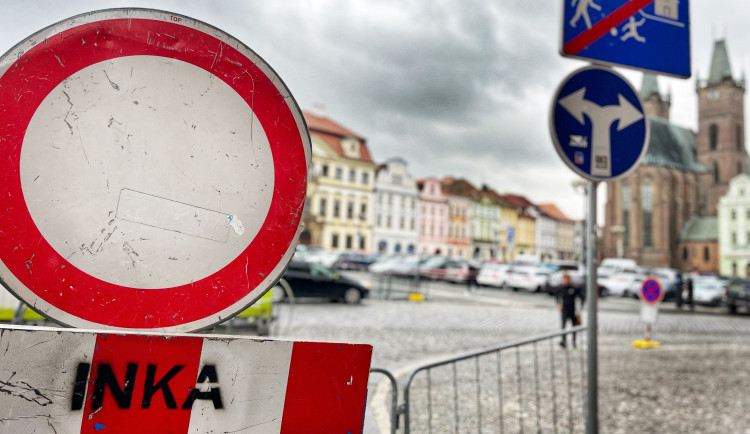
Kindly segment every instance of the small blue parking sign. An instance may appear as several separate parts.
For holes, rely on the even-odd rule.
[[[562,42],[560,51],[563,56],[587,59],[602,63],[618,65],[685,78],[690,78],[690,25],[688,0],[563,0]]]
[[[576,70],[563,80],[554,96],[550,113],[550,134],[556,150],[565,164],[582,177],[595,181],[608,181],[627,175],[639,165],[647,150],[649,134],[649,125],[637,92],[629,82],[619,74],[606,67],[591,66]]]

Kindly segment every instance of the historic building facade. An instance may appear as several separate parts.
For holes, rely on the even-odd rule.
[[[447,200],[449,213],[447,244],[447,255],[470,258],[472,252],[471,248],[472,232],[472,200],[475,198],[476,190],[474,186],[464,179],[457,179],[447,176],[442,179],[442,190]]]
[[[377,168],[374,196],[374,223],[373,236],[376,252],[382,254],[416,254],[419,235],[419,192],[415,181],[407,170],[407,162],[401,158],[391,158]]]
[[[329,118],[305,111],[304,115],[310,134],[312,145],[312,164],[308,179],[307,203],[304,219],[304,227],[300,239],[301,243],[333,251],[356,250],[372,251],[372,214],[373,194],[376,166],[368,150],[365,139]]]
[[[750,265],[750,176],[746,174],[736,175],[730,182],[729,191],[719,200],[718,211],[719,243],[719,271],[722,275],[746,278],[750,277],[749,269]]]
[[[607,199],[603,232],[603,253],[605,257],[623,256],[634,259],[641,265],[681,268],[685,271],[697,266],[705,271],[718,271],[718,228],[716,224],[717,204],[721,196],[726,193],[731,178],[747,170],[747,155],[744,142],[744,82],[733,78],[726,44],[724,40],[715,42],[708,79],[699,81],[696,89],[698,100],[698,129],[697,133],[669,122],[670,96],[661,96],[655,76],[645,75],[640,93],[651,129],[649,148],[640,167],[629,176],[607,183]]]
[[[419,200],[419,211],[420,223],[419,228],[418,251],[419,255],[445,255],[447,251],[448,221],[448,205],[447,198],[443,195],[442,190],[441,182],[438,178],[432,177],[417,181],[417,184],[420,191]]]

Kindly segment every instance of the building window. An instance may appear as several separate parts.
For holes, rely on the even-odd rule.
[[[325,216],[326,212],[326,200],[325,198],[321,198],[320,200],[319,213],[320,216]]]
[[[410,221],[410,229],[413,230],[415,229],[415,220],[413,217]]]
[[[737,236],[736,232],[732,232],[731,235],[732,244],[733,246],[737,245]]]
[[[392,206],[392,195],[390,194],[388,194],[387,204],[390,206],[391,204]]]
[[[624,180],[622,183],[622,188],[621,192],[622,196],[622,223],[624,230],[622,235],[623,239],[623,247],[629,247],[630,219],[630,213],[631,195],[630,186],[628,180]]]
[[[747,209],[746,212],[746,218],[749,219],[750,219],[750,209]]]
[[[346,238],[346,245],[345,243],[346,249],[351,249],[352,247],[353,239],[352,235],[347,235]]]
[[[361,177],[363,185],[364,184],[368,184],[369,182],[369,173],[367,172],[363,172]]]
[[[339,236],[338,234],[334,234],[332,235],[331,244],[332,248],[338,248],[339,242]]]
[[[362,203],[361,205],[360,216],[359,216],[361,220],[366,220],[367,216],[367,205],[366,203]]]
[[[364,250],[366,245],[366,239],[364,236],[360,236],[359,239],[359,248],[362,250]]]
[[[688,251],[687,247],[683,247],[683,261],[687,261],[688,257]]]
[[[353,219],[354,204],[352,202],[348,202],[347,205],[347,219]]]
[[[705,246],[704,249],[704,262],[708,262],[710,258],[709,250],[708,246]]]
[[[326,177],[328,176],[328,165],[323,165],[321,169],[321,176]]]
[[[335,179],[337,179],[341,180],[343,176],[343,170],[340,168],[336,168],[335,171]]]
[[[382,225],[382,215],[380,214],[378,214],[376,218],[376,225],[379,227],[383,226]]]
[[[731,220],[736,220],[736,210],[731,210],[730,217],[731,215]]]
[[[746,244],[750,245],[750,233],[749,231],[746,235]]]
[[[337,218],[340,217],[340,202],[339,200],[335,200],[334,202],[333,217]]]
[[[354,170],[350,170],[349,173],[349,181],[351,182],[355,182],[356,178],[356,172]]]
[[[732,264],[732,274],[733,276],[737,276],[737,264],[738,263],[734,262]]]
[[[710,150],[715,150],[717,149],[718,137],[718,126],[715,124],[711,124],[709,127],[709,142]]]
[[[387,229],[392,227],[392,218],[389,214],[387,217],[386,224]]]
[[[720,176],[719,175],[719,167],[718,162],[714,162],[713,165],[713,177],[714,183],[719,183]]]
[[[647,247],[653,245],[652,234],[652,212],[653,206],[652,193],[652,185],[651,180],[647,178],[643,182],[641,189],[642,202],[643,230],[643,245]]]
[[[401,185],[403,181],[403,179],[401,175],[393,175],[392,178],[392,184],[397,185]]]
[[[404,217],[400,217],[399,227],[402,231],[405,227],[405,219]]]

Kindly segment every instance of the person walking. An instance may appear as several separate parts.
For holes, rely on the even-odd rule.
[[[580,324],[580,314],[585,301],[585,297],[581,288],[574,287],[571,283],[571,277],[565,272],[562,277],[562,283],[558,289],[556,294],[557,304],[557,308],[561,313],[561,328],[564,330],[569,319],[572,327]],[[561,337],[560,347],[567,348],[566,337],[564,333]],[[577,349],[576,336],[575,332],[572,337],[573,347]],[[581,302],[579,306],[576,306],[576,298],[580,299]]]

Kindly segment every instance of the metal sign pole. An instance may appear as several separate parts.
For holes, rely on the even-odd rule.
[[[596,195],[597,183],[589,180],[587,189],[588,197],[588,213],[586,223],[587,247],[586,245],[587,259],[586,265],[587,269],[586,297],[588,322],[587,337],[588,346],[587,353],[587,434],[598,434],[598,379],[597,336],[597,304],[598,296],[596,271],[596,243],[595,224],[597,215],[596,202]]]

